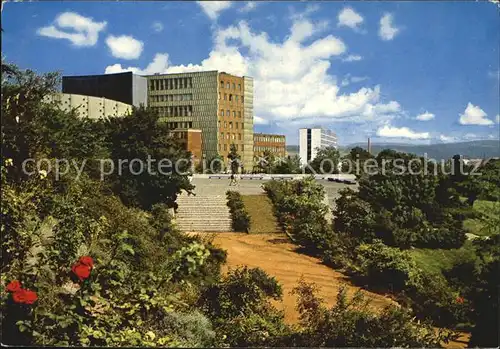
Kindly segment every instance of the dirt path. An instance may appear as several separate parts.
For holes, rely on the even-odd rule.
[[[313,282],[320,287],[319,295],[329,307],[335,304],[339,286],[343,284],[347,286],[349,296],[353,295],[360,288],[351,284],[345,275],[322,264],[319,259],[295,252],[296,246],[288,242],[286,235],[277,233],[267,234],[219,233],[196,233],[213,239],[214,244],[228,251],[226,266],[224,266],[224,273],[229,269],[244,265],[250,267],[259,267],[278,280],[283,288],[283,301],[274,303],[277,308],[285,311],[285,322],[294,323],[298,321],[298,313],[295,308],[296,302],[296,296],[289,294],[297,284],[298,280],[302,277],[309,282]],[[371,300],[371,308],[376,311],[390,304],[396,304],[393,300],[386,296],[365,290],[361,291]],[[462,332],[457,342],[448,343],[445,347],[449,349],[465,348],[470,335]]]
[[[294,252],[296,246],[288,242],[284,234],[253,234],[231,233],[199,233],[208,236],[214,236],[214,244],[228,251],[227,263],[224,267],[226,272],[228,268],[235,268],[241,265],[252,267],[259,267],[278,280],[283,288],[283,302],[276,302],[276,306],[285,311],[285,321],[290,322],[297,322],[299,313],[295,310],[296,296],[289,294],[302,276],[307,282],[313,282],[321,288],[319,294],[330,307],[335,304],[338,288],[342,284],[347,284],[349,297],[360,288],[350,284],[344,275],[324,265],[316,258]],[[389,304],[394,303],[390,298],[368,291],[363,291],[368,298],[372,300],[371,305],[374,309],[380,309]]]

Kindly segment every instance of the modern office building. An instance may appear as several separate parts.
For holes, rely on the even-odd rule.
[[[299,131],[299,155],[301,160],[301,164],[305,165],[316,157],[319,149],[330,147],[337,147],[337,138],[336,134],[332,131],[327,129],[321,128],[301,128]]]
[[[171,130],[172,137],[177,138],[184,148],[192,153],[192,159],[194,164],[197,165],[202,159],[202,131],[198,129],[186,128],[179,128],[177,129]]]
[[[240,77],[216,71],[169,74],[156,74],[148,77],[148,105],[159,113],[163,120],[173,128],[192,128],[201,130],[203,153],[207,160],[220,153],[226,162],[231,144],[235,144],[237,150],[241,157],[244,170],[250,170],[253,165],[253,79],[248,77]]]
[[[265,151],[269,151],[271,153],[276,157],[282,158],[286,157],[286,139],[285,135],[270,134],[258,133],[254,133],[253,137],[254,141],[254,157],[258,157],[262,156]]]
[[[131,72],[99,75],[75,76],[64,76],[62,79],[62,93],[77,94],[98,97],[102,97],[138,107],[141,105],[147,106],[148,98],[147,78],[145,77],[136,75]]]
[[[253,166],[253,79],[249,77],[240,77],[217,71],[195,72],[171,74],[159,74],[144,76],[137,76],[130,72],[104,75],[63,77],[63,92],[103,97],[138,106],[142,104],[150,107],[160,115],[162,121],[167,122],[172,129],[192,129],[201,130],[202,155],[208,160],[220,153],[226,162],[231,144],[235,144],[237,150],[240,155],[244,169],[250,170]]]
[[[44,102],[57,102],[59,108],[66,111],[75,110],[79,113],[81,117],[87,117],[93,119],[124,116],[132,111],[132,105],[105,98],[74,94],[60,93],[44,96]]]

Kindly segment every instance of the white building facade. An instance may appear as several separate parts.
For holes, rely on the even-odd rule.
[[[337,148],[337,138],[336,134],[332,131],[327,129],[321,128],[301,128],[299,131],[299,154],[302,166],[315,159],[319,149],[330,147],[334,147]]]

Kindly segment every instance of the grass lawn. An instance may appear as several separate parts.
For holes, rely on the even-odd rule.
[[[251,224],[250,233],[269,233],[280,232],[279,225],[278,227],[277,221],[273,213],[273,207],[271,202],[268,197],[264,194],[260,195],[242,195],[242,199],[246,209],[250,216]]]
[[[462,247],[458,249],[423,249],[421,248],[410,250],[410,254],[415,260],[419,267],[425,270],[438,273],[453,266],[457,261],[462,260],[474,259],[475,256],[471,241],[466,241]]]
[[[475,234],[481,236],[485,236],[490,235],[488,231],[483,230],[483,225],[480,220],[476,219],[468,219],[464,221],[464,229],[470,233]],[[473,209],[481,213],[486,213],[491,211],[495,205],[499,205],[499,203],[491,201],[481,200],[475,200]]]

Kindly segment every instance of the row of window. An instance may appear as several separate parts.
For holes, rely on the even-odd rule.
[[[193,100],[193,94],[177,94],[173,95],[161,95],[151,96],[150,99],[151,102],[155,102],[176,101],[188,101]]]
[[[185,128],[192,128],[192,122],[167,122],[167,124],[170,129]]]
[[[260,136],[256,136],[255,138],[254,136],[254,142],[266,142],[281,143],[285,143],[285,138],[283,137],[263,136],[265,137]]]
[[[221,109],[220,112],[220,116],[231,116],[231,114],[230,110],[223,111],[225,110]],[[236,117],[236,114],[238,118],[241,118],[241,111],[235,112],[237,111],[233,111],[232,114],[233,117]]]
[[[193,112],[193,107],[192,105],[189,105],[185,106],[175,106],[157,107],[153,107],[151,108],[160,114],[160,115],[171,116],[192,116]]]
[[[223,147],[220,145],[222,144],[218,144],[218,150],[221,151],[222,149],[223,148],[224,151],[228,151],[228,144],[223,144]],[[239,151],[240,149],[238,148],[240,148],[238,144],[235,144],[236,150]],[[241,151],[244,151],[244,146],[242,143],[241,146]]]
[[[226,89],[230,89],[231,87],[231,83],[229,82],[225,82],[221,80],[220,83],[220,87],[222,88],[226,87]],[[232,89],[235,90],[236,90],[236,84],[234,83],[232,83]],[[238,84],[238,90],[241,91],[241,84]]]
[[[230,134],[229,132],[225,134],[223,133],[225,132],[221,132],[221,139],[224,139],[224,134],[225,136],[226,134],[226,138],[225,139],[230,139],[234,140],[239,139],[237,140],[242,140],[242,136],[241,133],[238,133],[237,138],[235,133]]]
[[[224,100],[234,101],[238,102],[241,101],[241,103],[244,103],[244,96],[235,95],[231,94],[224,94],[223,97]],[[219,91],[219,100],[221,100],[222,99],[222,95]]]
[[[235,129],[239,129],[239,123],[237,122],[234,123]],[[227,121],[224,121],[223,126],[225,129],[226,127],[227,129],[228,125]],[[233,122],[230,121],[229,123],[229,128],[232,129],[233,129]],[[222,124],[222,123],[219,119],[218,123],[218,127],[221,128]],[[241,129],[245,128],[244,127],[244,123],[242,121],[241,125]]]
[[[273,153],[280,153],[284,152],[284,148],[282,147],[272,147],[258,146],[254,146],[254,152],[260,152],[269,151]]]
[[[153,91],[164,90],[168,90],[188,88],[192,88],[193,86],[191,77],[187,77],[185,78],[181,78],[159,79],[155,79],[150,81],[150,90]]]

